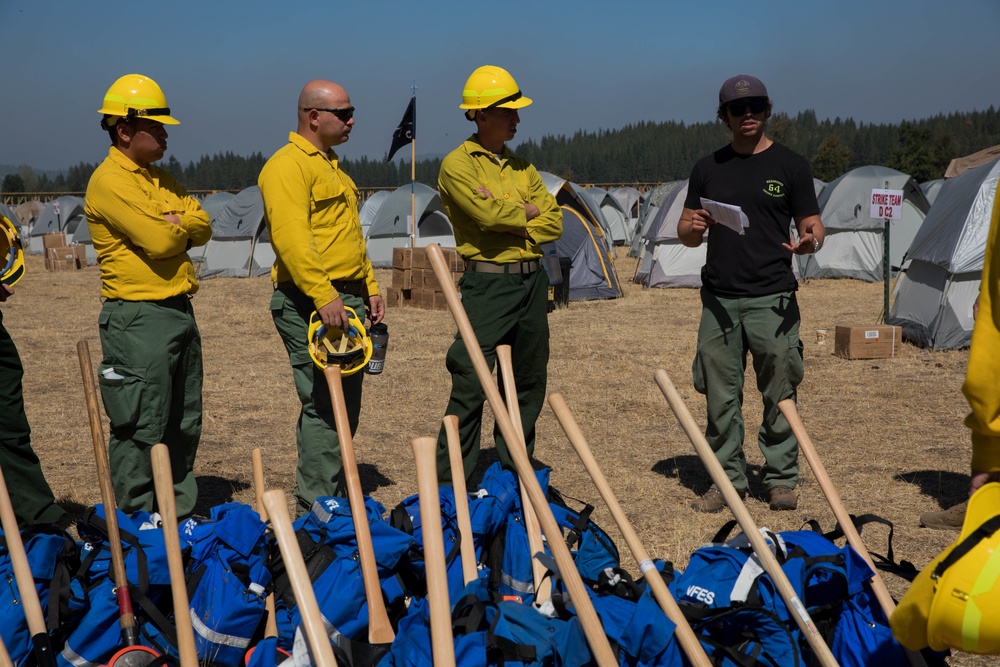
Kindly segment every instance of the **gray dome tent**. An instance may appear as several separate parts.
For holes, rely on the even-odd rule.
[[[394,247],[409,247],[408,218],[412,215],[411,200],[411,185],[405,185],[398,188],[382,201],[370,225],[366,239],[367,253],[374,267],[386,268],[391,266]],[[448,247],[455,247],[454,233],[437,191],[422,183],[414,183],[412,192],[415,199],[416,219],[414,245],[420,247],[436,244]]]
[[[205,248],[199,278],[226,277],[248,277],[269,275],[275,257],[264,220],[264,205],[258,186],[251,186],[232,197],[212,220],[213,236]]]
[[[888,323],[903,326],[904,337],[920,346],[935,349],[956,349],[970,345],[973,325],[972,307],[979,293],[986,243],[994,207],[1000,172],[1000,158],[994,158],[992,162],[965,171],[956,177],[946,180],[908,252],[909,263],[898,280]]]
[[[824,245],[819,253],[797,256],[799,272],[803,278],[822,278],[845,277],[877,282],[882,280],[884,220],[870,218],[871,193],[873,189],[891,189],[904,191],[902,219],[890,225],[890,262],[892,267],[901,267],[906,251],[917,232],[930,206],[916,181],[911,177],[895,170],[880,166],[864,166],[850,171],[826,185],[818,198],[821,218],[826,231]]]

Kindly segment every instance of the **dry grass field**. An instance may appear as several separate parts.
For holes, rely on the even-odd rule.
[[[905,345],[894,360],[850,361],[833,356],[833,328],[839,324],[874,324],[882,310],[882,285],[848,280],[823,280],[802,284],[799,293],[807,375],[799,393],[799,412],[848,509],[855,514],[874,512],[895,523],[894,555],[921,567],[957,537],[957,533],[918,528],[918,514],[961,502],[966,492],[970,440],[962,422],[968,408],[960,392],[968,351],[932,352]],[[700,307],[696,290],[646,290],[629,283],[635,261],[622,257],[617,264],[626,296],[615,301],[575,303],[550,315],[552,338],[548,390],[564,395],[621,503],[649,552],[684,569],[690,552],[710,539],[730,514],[696,514],[688,504],[711,483],[653,379],[655,369],[668,372],[699,424],[704,424],[704,399],[692,389],[691,371]],[[228,500],[252,503],[250,450],[261,446],[269,486],[292,490],[295,462],[294,425],[299,411],[287,358],[268,314],[268,278],[205,280],[193,303],[204,342],[204,429],[196,467],[200,490],[199,511]],[[35,448],[57,497],[78,510],[100,500],[75,345],[87,339],[95,366],[98,361],[99,270],[95,267],[67,273],[45,273],[40,256],[31,256],[16,295],[4,305],[4,322],[18,346],[26,369],[25,398]],[[365,492],[390,508],[417,489],[409,442],[415,436],[436,435],[451,386],[443,358],[456,330],[450,313],[395,308],[387,313],[390,342],[383,375],[366,377],[361,426],[355,440]],[[538,426],[537,463],[552,467],[552,484],[565,494],[598,505],[596,520],[618,541],[626,568],[636,571],[623,540],[548,406]],[[832,528],[834,518],[804,460],[800,507],[795,512],[771,513],[757,484],[746,504],[758,524],[778,530],[799,529],[808,518]],[[747,456],[753,468],[761,462],[755,436],[761,410],[751,372],[746,388]],[[872,525],[863,533],[872,552],[886,553],[887,530]],[[905,580],[885,574],[887,585],[897,598],[906,591]],[[962,655],[951,658],[952,665],[986,665],[984,660]],[[484,465],[495,460],[491,437],[484,435]],[[831,330],[826,342],[817,342],[816,329]],[[389,272],[379,271],[379,280],[388,287]]]

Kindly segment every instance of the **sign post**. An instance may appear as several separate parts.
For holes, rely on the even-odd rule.
[[[891,271],[890,252],[890,221],[902,219],[903,190],[888,190],[889,182],[885,181],[885,189],[873,189],[871,194],[870,211],[870,217],[876,219],[881,218],[884,222],[883,251],[883,266],[884,300],[882,322],[887,323],[889,311],[889,284]]]

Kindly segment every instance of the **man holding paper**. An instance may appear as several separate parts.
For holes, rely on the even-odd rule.
[[[805,158],[766,137],[765,126],[773,108],[764,84],[754,76],[740,75],[728,79],[720,89],[717,115],[732,131],[731,143],[699,161],[692,170],[685,207],[678,225],[678,236],[686,246],[697,247],[708,237],[707,262],[702,271],[702,314],[693,369],[694,387],[707,398],[707,439],[741,497],[747,493],[742,404],[746,355],[750,352],[763,402],[763,419],[757,440],[766,460],[760,474],[772,510],[794,510],[797,506],[798,444],[777,405],[779,401],[794,397],[803,376],[802,345],[799,335],[800,316],[796,299],[797,282],[791,267],[792,255],[818,252],[825,234],[820,218],[810,166]],[[720,491],[713,486],[691,506],[702,512],[719,512],[726,506]],[[792,220],[798,231],[798,241],[789,235]]]

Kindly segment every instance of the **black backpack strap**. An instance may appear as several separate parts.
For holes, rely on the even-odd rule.
[[[535,645],[518,643],[508,638],[497,636],[495,630],[500,617],[499,612],[490,624],[487,632],[486,651],[488,664],[504,664],[508,661],[528,664],[536,661],[537,651]]]
[[[983,540],[989,538],[1000,529],[1000,514],[986,521],[954,547],[948,555],[938,563],[931,575],[931,579],[938,580],[946,570],[967,554]]]

